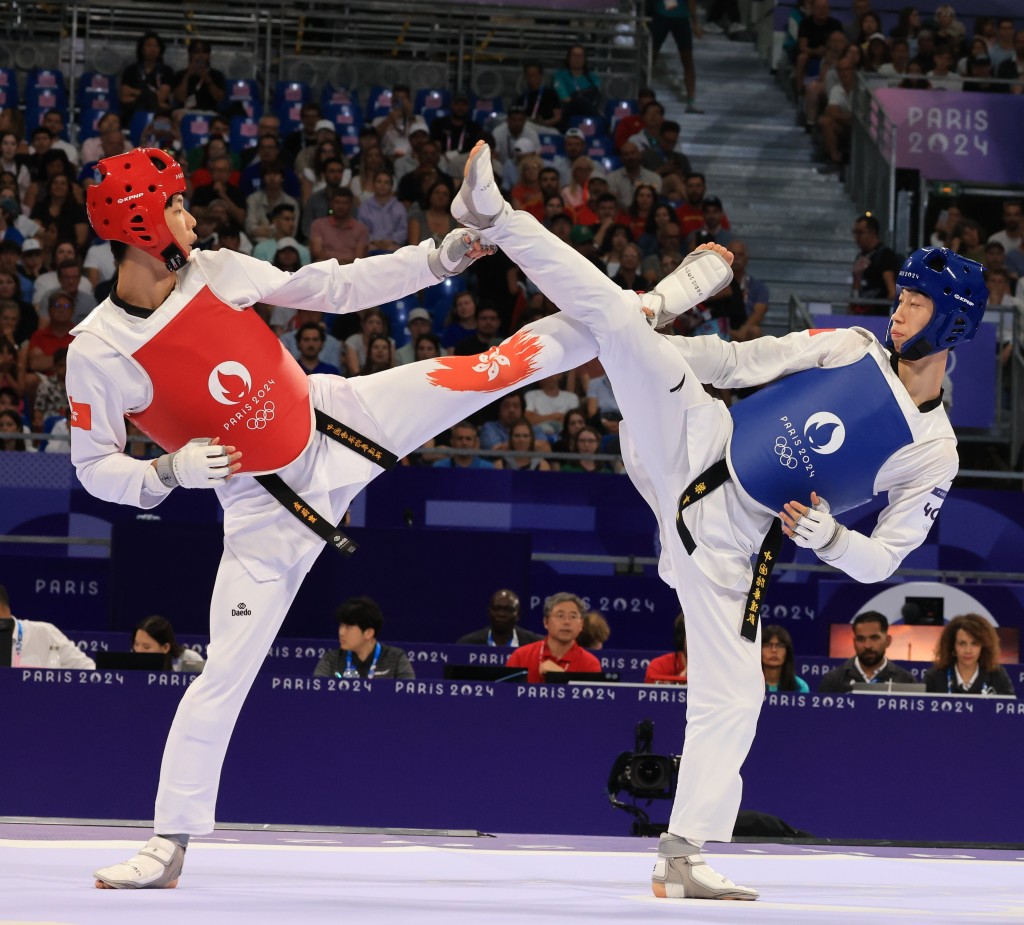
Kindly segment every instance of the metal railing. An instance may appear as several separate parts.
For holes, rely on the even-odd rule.
[[[116,73],[135,60],[135,43],[142,33],[155,30],[167,42],[166,62],[172,67],[184,67],[188,39],[199,36],[213,43],[212,65],[231,78],[256,78],[261,85],[265,107],[278,80],[302,80],[318,93],[326,82],[360,91],[405,81],[415,89],[465,87],[482,96],[513,95],[519,91],[523,63],[536,60],[552,71],[562,65],[569,44],[582,44],[608,98],[633,97],[649,73],[650,43],[642,0],[615,0],[607,4],[499,4],[445,0],[422,6],[402,0],[358,0],[341,5],[331,0],[311,0],[300,5],[267,0],[254,7],[223,2],[173,4],[116,0],[102,4],[1,1],[0,34],[6,32],[8,43],[0,43],[0,66],[26,71],[36,67],[60,67],[70,79],[69,91],[82,72]]]
[[[908,246],[897,247],[896,206],[896,157],[897,127],[889,118],[863,75],[859,74],[853,97],[853,115],[849,169],[845,175],[845,190],[861,212],[870,212],[878,221],[882,232],[881,237],[900,253],[906,253]]]

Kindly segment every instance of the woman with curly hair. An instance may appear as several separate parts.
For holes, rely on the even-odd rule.
[[[955,617],[946,624],[936,647],[933,667],[923,675],[927,691],[932,693],[989,694],[1015,695],[1015,691],[1007,672],[999,663],[999,640],[993,625],[982,616],[973,613]]]
[[[762,630],[761,655],[762,671],[764,675],[767,692],[785,691],[805,693],[809,692],[809,687],[803,679],[796,675],[794,650],[791,636],[785,628],[777,625],[765,625]]]

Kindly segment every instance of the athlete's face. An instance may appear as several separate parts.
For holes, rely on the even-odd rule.
[[[922,293],[906,289],[900,292],[899,301],[891,319],[891,335],[895,350],[901,353],[903,344],[923,330],[932,317],[934,306],[932,299]]]
[[[185,209],[182,194],[175,194],[165,211],[165,219],[168,226],[177,243],[187,252],[197,237],[194,230],[197,220]]]

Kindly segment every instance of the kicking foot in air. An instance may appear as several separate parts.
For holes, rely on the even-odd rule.
[[[685,839],[665,833],[661,837],[659,844],[659,854],[652,876],[652,891],[658,898],[730,900],[752,901],[758,899],[759,893],[754,889],[736,884],[711,868],[700,853],[700,849]]]
[[[499,185],[494,178],[489,147],[485,141],[479,141],[471,151],[465,165],[463,182],[451,205],[451,215],[464,226],[478,230],[489,229],[510,207],[503,198]]]
[[[166,838],[154,835],[136,855],[127,861],[97,870],[94,874],[96,889],[133,889],[137,888],[172,889],[177,886],[185,855],[185,849]]]
[[[720,244],[707,243],[701,245],[686,257],[678,267],[657,283],[653,290],[641,296],[642,308],[652,327],[660,328],[725,288],[733,278],[732,268],[733,254]]]

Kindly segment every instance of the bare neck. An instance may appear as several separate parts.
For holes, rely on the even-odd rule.
[[[948,351],[944,350],[915,361],[900,360],[897,369],[900,379],[915,405],[919,405],[939,397],[945,372]]]
[[[575,640],[565,643],[556,640],[549,635],[547,639],[548,649],[555,658],[562,658],[575,644]]]
[[[157,309],[166,299],[176,286],[176,275],[170,271],[156,259],[141,251],[131,247],[118,269],[116,292],[119,298],[132,305],[145,309]]]
[[[781,666],[777,667],[770,667],[762,666],[763,673],[766,684],[777,686],[781,679]]]

